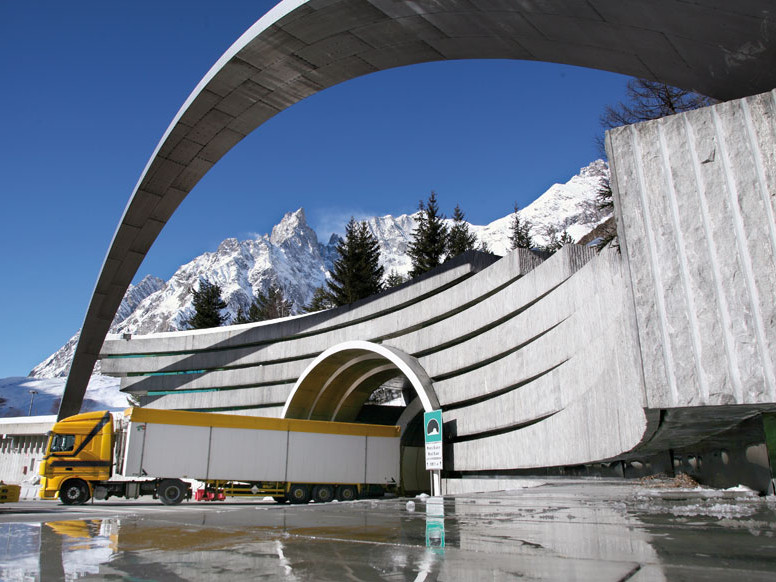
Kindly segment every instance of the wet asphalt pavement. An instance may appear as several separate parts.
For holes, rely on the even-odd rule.
[[[633,581],[644,580],[776,580],[776,500],[745,491],[655,489],[624,481],[557,479],[538,486],[514,491],[447,497],[441,505],[425,499],[400,498],[300,506],[280,505],[267,501],[246,500],[208,503],[191,502],[170,508],[151,500],[97,502],[77,508],[50,501],[28,501],[0,506],[0,580],[254,580],[258,579],[321,580],[558,580]]]

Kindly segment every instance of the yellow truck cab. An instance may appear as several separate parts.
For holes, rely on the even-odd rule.
[[[110,479],[112,470],[112,457],[114,441],[113,418],[111,414],[103,411],[80,414],[65,419],[56,423],[50,433],[46,451],[39,469],[42,478],[40,492],[40,497],[44,499],[54,499],[58,495],[64,504],[82,504],[92,497],[92,483]]]

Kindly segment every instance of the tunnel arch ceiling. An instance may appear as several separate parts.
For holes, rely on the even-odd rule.
[[[114,235],[89,305],[59,411],[60,418],[77,413],[100,349],[125,292],[162,228],[193,187],[228,151],[267,120],[297,102],[328,87],[370,73],[401,66],[441,60],[491,58],[546,61],[581,66],[659,80],[722,99],[749,95],[776,87],[776,27],[769,0],[756,0],[726,8],[717,0],[656,0],[648,3],[631,0],[366,0],[286,0],[273,8],[238,39],[206,74],[175,116],[140,177]]]
[[[364,341],[348,341],[327,349],[311,362],[296,382],[284,406],[281,417],[336,421],[354,421],[363,404],[374,390],[390,379],[401,376],[408,380],[416,394],[423,410],[430,411],[439,408],[439,403],[430,378],[416,359],[396,348]]]

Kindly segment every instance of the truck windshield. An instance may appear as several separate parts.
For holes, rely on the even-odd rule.
[[[75,440],[75,435],[69,435],[54,434],[52,437],[50,452],[60,452],[69,451],[73,449]]]

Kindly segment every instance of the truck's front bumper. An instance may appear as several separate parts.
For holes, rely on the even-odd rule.
[[[56,499],[58,495],[58,480],[55,480],[52,484],[52,480],[51,480],[42,476],[41,480],[39,492],[39,497],[42,499]],[[55,488],[48,488],[52,486]]]

